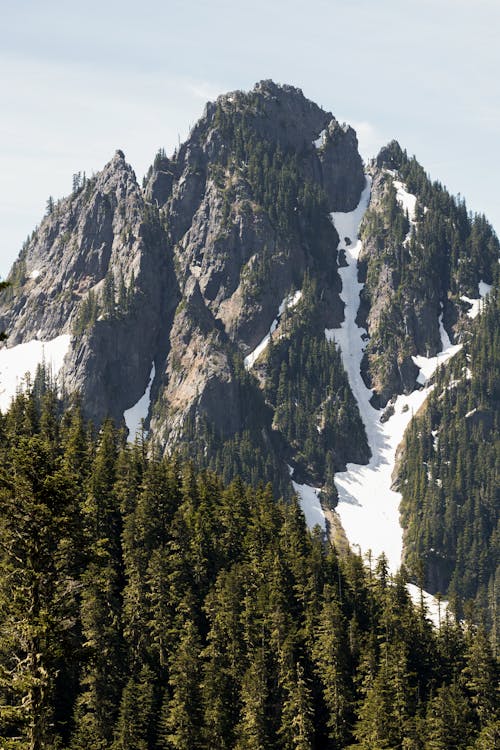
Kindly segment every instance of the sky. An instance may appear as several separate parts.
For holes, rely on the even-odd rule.
[[[471,210],[485,213],[500,234],[500,205],[497,188],[500,159],[500,4],[499,0],[318,0],[309,4],[292,0],[141,0],[87,0],[82,4],[51,0],[0,0],[2,23],[0,29],[0,278],[5,278],[26,237],[41,220],[49,194],[56,199],[70,193],[73,173],[99,171],[119,147],[141,179],[160,147],[171,153],[202,113],[205,102],[234,89],[250,90],[257,81],[268,78],[300,87],[307,96],[356,129],[363,158],[375,156],[379,148],[394,137],[455,195],[461,193]]]

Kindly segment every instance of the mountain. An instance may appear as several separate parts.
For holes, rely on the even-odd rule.
[[[336,530],[340,519],[351,543],[378,553],[386,549],[392,571],[399,565],[403,541],[398,508],[403,493],[404,557],[415,581],[432,544],[446,544],[446,558],[435,552],[432,565],[424,564],[427,589],[446,594],[454,575],[461,531],[472,518],[449,513],[442,502],[433,512],[433,522],[450,530],[445,542],[430,535],[414,540],[420,506],[415,476],[423,467],[409,457],[416,447],[398,448],[414,413],[422,420],[428,397],[438,391],[436,367],[453,359],[464,343],[494,325],[485,313],[472,321],[489,289],[497,284],[499,245],[494,231],[482,215],[473,216],[395,142],[364,167],[353,130],[305,98],[300,90],[263,80],[250,93],[232,92],[209,104],[185,143],[170,157],[160,150],[141,186],[120,150],[100,173],[89,179],[77,177],[71,196],[49,205],[47,214],[25,244],[13,268],[0,307],[0,329],[9,331],[8,346],[0,351],[4,409],[20,377],[43,359],[54,368],[65,393],[79,391],[84,415],[98,425],[107,417],[130,427],[132,439],[143,417],[153,453],[191,458],[197,466],[215,469],[227,482],[238,476],[254,485],[270,481],[276,494],[288,498],[298,491],[308,520]],[[479,545],[487,538],[488,561],[499,543],[489,530],[475,534]],[[484,581],[479,585],[454,588],[460,597],[475,598]],[[494,418],[491,429],[483,435],[492,446],[499,430]],[[433,411],[433,429],[439,429],[443,416]],[[467,481],[481,496],[479,476]],[[477,378],[487,377],[489,353]]]

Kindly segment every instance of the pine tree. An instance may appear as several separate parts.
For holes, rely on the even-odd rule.
[[[106,747],[113,734],[114,723],[117,717],[121,692],[123,684],[124,658],[121,613],[122,567],[121,542],[121,519],[113,490],[115,479],[115,464],[117,456],[116,433],[110,421],[103,425],[92,467],[87,496],[83,507],[87,536],[87,542],[92,552],[87,566],[82,576],[83,583],[81,617],[87,655],[82,677],[82,692],[78,701],[75,719],[77,727],[72,746],[76,750],[90,745],[97,748]]]
[[[295,670],[291,670],[285,682],[286,697],[284,698],[279,734],[283,750],[312,750],[314,735],[314,713],[311,690],[307,684],[302,666],[297,664]]]
[[[480,627],[469,642],[465,657],[466,663],[463,672],[467,689],[481,729],[499,717],[499,701],[500,695],[498,666],[493,657],[490,643],[484,628]]]
[[[469,723],[470,713],[469,705],[458,683],[454,681],[449,685],[442,685],[438,690],[435,697],[428,703],[426,727],[426,750],[461,750],[467,748],[471,732]]]
[[[250,657],[250,664],[244,676],[241,691],[241,710],[240,719],[236,728],[237,739],[234,750],[268,750],[270,743],[270,738],[268,734],[268,719],[266,707],[268,698],[267,681],[267,672],[263,650],[259,647]]]
[[[202,747],[202,720],[199,682],[200,684],[200,641],[196,626],[192,621],[188,620],[175,651],[172,652],[169,665],[169,693],[166,692],[161,714],[157,746],[157,750],[195,750]]]
[[[148,750],[152,745],[154,735],[155,717],[153,712],[155,707],[154,682],[154,676],[150,668],[146,665],[141,668],[138,677],[130,677],[123,691],[117,725],[115,733],[115,740],[112,746],[113,750]]]
[[[47,433],[15,436],[9,452],[9,459],[0,476],[0,508],[2,521],[0,525],[1,570],[0,583],[2,636],[0,666],[0,692],[2,696],[0,711],[0,732],[3,742],[9,743],[9,736],[20,736],[31,750],[41,750],[56,741],[58,728],[54,722],[55,716],[56,676],[63,657],[62,649],[70,623],[65,625],[65,617],[74,615],[69,601],[74,586],[68,576],[66,549],[71,537],[71,518],[66,513],[72,487],[64,473],[58,471],[58,446]],[[30,397],[20,399],[20,411],[39,408]],[[47,425],[50,419],[47,408],[42,408],[40,423]]]
[[[349,678],[348,649],[346,638],[347,629],[340,605],[331,585],[326,585],[324,593],[324,599],[318,625],[316,629],[316,639],[313,649],[317,677],[321,681],[323,697],[327,711],[327,723],[329,737],[337,748],[343,746],[348,739],[352,698],[352,689]]]

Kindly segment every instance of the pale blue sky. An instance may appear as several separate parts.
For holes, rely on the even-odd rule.
[[[48,195],[59,197],[70,192],[72,173],[98,171],[119,147],[141,178],[161,145],[170,153],[200,115],[205,101],[229,90],[250,88],[263,77],[301,87],[306,95],[357,129],[363,155],[368,158],[393,137],[453,192],[464,194],[471,209],[484,212],[500,232],[500,203],[497,193],[497,172],[500,165],[500,4],[498,0],[317,0],[313,3],[286,1],[195,0],[177,1],[88,0],[79,4],[50,0],[0,0],[0,276],[5,276],[25,237],[42,218]]]

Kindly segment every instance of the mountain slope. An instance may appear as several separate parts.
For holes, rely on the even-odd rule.
[[[425,410],[413,421],[405,439],[397,479],[402,493],[402,519],[405,530],[405,563],[415,576],[424,575],[426,588],[433,592],[448,592],[459,615],[471,614],[471,602],[483,612],[497,642],[499,540],[498,531],[499,475],[500,471],[499,436],[500,395],[498,386],[500,313],[498,288],[491,294],[473,328],[474,336],[465,341],[463,349],[448,368],[437,376],[434,389]]]
[[[493,282],[499,254],[498,240],[484,216],[470,216],[463,201],[454,199],[393,141],[364,170],[354,131],[305,98],[300,90],[263,80],[250,93],[232,92],[209,104],[185,143],[170,157],[160,150],[141,187],[121,151],[92,180],[77,181],[72,195],[54,204],[23,248],[10,276],[11,286],[1,294],[0,330],[9,330],[7,348],[0,349],[0,382],[4,407],[16,389],[16,380],[43,359],[54,367],[66,392],[80,391],[83,413],[98,425],[107,415],[135,431],[143,422],[154,454],[178,454],[219,472],[227,482],[239,475],[253,484],[270,481],[276,494],[288,497],[299,487],[304,509],[312,501],[316,518],[323,520],[318,497],[326,508],[336,504],[351,542],[389,552],[391,570],[399,566],[402,540],[398,514],[399,496],[391,485],[399,444],[412,417],[432,391],[432,373],[456,353],[467,337],[477,335],[471,320]]]
[[[499,672],[483,629],[463,628],[446,618],[441,631],[432,628],[422,607],[413,607],[400,574],[391,582],[384,558],[369,570],[354,553],[340,559],[320,534],[308,532],[297,503],[274,499],[268,488],[251,488],[236,480],[226,487],[213,472],[198,472],[174,458],[148,458],[141,445],[127,446],[108,420],[96,434],[85,424],[77,405],[64,411],[42,377],[34,390],[20,395],[0,421],[0,741],[4,748],[132,750],[169,750],[176,748],[207,750],[270,750],[358,748],[493,748],[498,714],[494,699]]]
[[[132,169],[126,163],[122,152],[117,152],[101,173],[85,182],[69,197],[55,204],[26,243],[10,274],[11,287],[7,290],[1,312],[2,323],[9,332],[8,346],[31,340],[49,341],[62,334],[71,336],[62,373],[67,390],[80,390],[87,415],[98,423],[108,415],[121,422],[124,410],[133,404],[142,393],[151,369],[151,361],[165,356],[165,343],[162,333],[177,303],[177,284],[167,247],[168,241],[157,210],[145,201]]]

